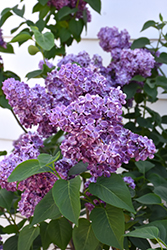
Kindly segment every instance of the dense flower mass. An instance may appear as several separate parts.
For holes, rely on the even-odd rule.
[[[99,43],[103,50],[107,52],[110,52],[113,59],[118,59],[120,55],[122,49],[126,49],[130,48],[131,44],[129,41],[130,37],[129,32],[128,34],[127,30],[124,30],[119,33],[118,29],[115,27],[112,28],[106,27],[103,28],[102,27],[97,35],[100,41]]]
[[[132,78],[136,75],[140,75],[144,77],[147,77],[151,75],[151,70],[154,66],[155,60],[154,62],[154,58],[151,54],[151,53],[143,49],[137,49],[133,50],[129,49],[122,49],[120,53],[120,55],[119,60],[115,61],[112,61],[108,67],[108,71],[113,77],[116,86],[122,86],[129,83]]]
[[[10,104],[14,111],[18,116],[22,125],[23,125],[27,128],[31,128],[33,124],[34,125],[38,125],[38,132],[44,136],[47,136],[57,131],[54,128],[54,131],[51,125],[50,127],[47,117],[47,113],[53,106],[54,108],[54,101],[52,96],[47,93],[46,94],[45,88],[40,86],[41,85],[36,84],[35,87],[31,88],[26,84],[24,82],[20,82],[14,79],[15,78],[11,78],[4,81],[3,86],[2,88]]]
[[[27,218],[33,215],[35,207],[39,202],[48,192],[53,186],[57,178],[56,176],[50,173],[42,173],[29,177],[28,179],[24,180],[19,183],[18,188],[20,191],[24,191],[21,195],[21,199],[18,204],[19,206],[19,210],[22,215],[27,217]]]
[[[63,105],[55,107],[50,115],[50,120],[53,126],[59,126],[63,131],[68,132],[65,140],[62,143],[60,148],[64,157],[74,160],[88,162],[89,166],[88,167],[92,176],[96,178],[103,175],[108,176],[124,163],[128,163],[131,158],[135,158],[137,160],[144,160],[148,157],[152,158],[155,151],[155,147],[152,141],[145,137],[139,136],[124,128],[123,127],[121,116],[122,110],[122,105],[125,101],[125,96],[119,88],[112,88],[108,96],[102,97],[95,95],[86,94],[85,96],[81,96],[75,101],[71,102],[68,106]]]
[[[91,59],[85,51],[81,52],[77,55],[70,54],[62,59],[58,64],[58,68],[49,73],[45,80],[45,88],[37,84],[32,88],[23,82],[20,82],[12,78],[4,81],[2,88],[11,106],[18,117],[21,124],[27,128],[37,125],[37,133],[28,133],[22,136],[14,144],[14,150],[11,155],[5,156],[0,165],[0,183],[1,187],[11,191],[16,191],[16,183],[8,183],[7,179],[16,166],[23,161],[30,159],[35,159],[40,153],[39,149],[43,146],[42,138],[46,138],[54,134],[60,129],[66,133],[60,147],[62,154],[62,158],[55,163],[55,170],[56,176],[51,173],[42,173],[32,176],[18,184],[18,189],[23,192],[19,204],[19,209],[22,215],[29,217],[33,214],[35,207],[38,203],[52,187],[58,177],[64,179],[73,178],[73,176],[68,176],[70,170],[77,162],[82,161],[88,164],[87,170],[90,170],[91,178],[84,184],[88,186],[90,182],[95,182],[99,176],[109,177],[114,172],[124,163],[127,164],[133,157],[136,161],[141,160],[152,159],[155,152],[155,147],[152,140],[134,133],[123,127],[122,118],[122,107],[126,102],[125,100],[126,96],[121,89],[124,85],[129,83],[132,77],[136,75],[140,75],[147,77],[151,75],[151,70],[154,66],[154,58],[149,52],[143,49],[130,50],[129,35],[126,30],[119,32],[117,28],[110,28],[102,28],[98,34],[100,40],[100,44],[105,51],[110,52],[112,56],[112,60],[108,67],[104,67],[102,63],[102,58],[97,54]],[[70,6],[74,8],[76,4],[76,0],[57,1],[51,0],[47,4],[54,5],[58,10],[64,6]],[[129,177],[124,177],[124,180],[130,187],[135,188],[134,181]],[[86,5],[85,1],[79,1],[79,10],[83,11]],[[43,60],[38,64],[41,70],[43,67]],[[91,210],[94,206],[87,204],[88,209]],[[48,67],[54,66],[46,61],[45,62]],[[94,204],[98,204],[98,202],[104,202],[94,200]]]
[[[2,29],[0,29],[0,46],[4,48],[8,48],[7,47],[6,41],[5,43],[2,36]]]
[[[95,67],[91,65],[86,68],[82,67],[76,64],[66,63],[68,64],[62,65],[59,71],[55,70],[48,74],[48,76],[45,81],[45,84],[48,91],[54,98],[59,105],[64,104],[65,106],[69,105],[72,101],[76,100],[80,95],[84,95],[87,93],[94,94],[98,94],[101,96],[109,95],[108,94],[110,90],[110,86],[108,86],[108,82],[106,81],[105,77],[97,72]]]
[[[54,6],[57,10],[59,10],[65,6],[67,6],[73,9],[74,8],[78,8],[78,11],[76,13],[76,18],[80,19],[84,17],[84,14],[82,13],[86,12],[87,20],[87,22],[90,22],[91,20],[91,16],[90,11],[87,9],[86,4],[88,3],[82,0],[79,1],[79,2],[76,0],[49,0],[47,4],[50,6]]]

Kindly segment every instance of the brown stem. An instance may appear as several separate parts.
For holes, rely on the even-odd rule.
[[[20,127],[22,128],[25,133],[27,133],[27,130],[24,128],[15,114],[13,110],[11,110],[11,111],[15,118]]]
[[[75,250],[74,243],[73,245],[73,240],[71,239],[69,243],[69,244],[71,248],[71,250]]]

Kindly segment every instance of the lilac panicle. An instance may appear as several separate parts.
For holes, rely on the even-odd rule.
[[[122,86],[129,83],[132,78],[136,75],[140,75],[144,77],[149,77],[151,74],[151,70],[154,66],[155,62],[154,58],[151,54],[151,53],[144,49],[133,49],[135,50],[127,49],[122,49],[120,53],[120,59],[116,61],[112,61],[108,67],[108,73],[113,76],[113,78],[115,82],[115,86]]]
[[[57,179],[57,177],[50,173],[43,173],[35,175],[34,175],[25,180],[21,181],[18,186],[18,189],[22,191],[24,191],[21,195],[21,199],[18,204],[19,206],[19,210],[22,215],[27,217],[28,218],[33,215],[35,208],[35,207],[39,202],[48,192],[53,186],[55,182]]]
[[[97,35],[100,41],[99,42],[100,46],[102,47],[104,51],[109,52],[110,52],[113,59],[118,59],[120,55],[121,50],[125,48],[130,48],[131,44],[129,41],[130,37],[129,32],[128,34],[127,30],[124,30],[119,33],[118,29],[115,27],[111,28],[107,27],[102,27],[104,28],[101,28]]]
[[[152,141],[145,137],[140,136],[133,133],[127,129],[123,128],[122,120],[121,116],[122,112],[122,106],[125,102],[125,96],[119,88],[111,88],[110,92],[108,96],[101,97],[98,95],[94,95],[86,94],[85,96],[81,96],[67,106],[63,105],[56,106],[49,115],[50,121],[53,126],[59,127],[68,134],[60,146],[63,156],[69,159],[87,162],[89,163],[88,169],[90,170],[91,175],[96,178],[103,175],[108,176],[124,163],[128,163],[131,158],[135,158],[137,160],[144,160],[148,157],[152,158],[155,151],[155,147]]]
[[[2,88],[9,102],[15,113],[19,117],[21,124],[25,126],[27,128],[31,128],[33,124],[34,125],[38,125],[38,131],[45,137],[52,134],[53,133],[57,131],[51,127],[49,124],[49,122],[47,118],[47,114],[53,106],[54,102],[53,98],[50,94],[46,92],[45,88],[40,86],[41,85],[36,84],[35,87],[31,88],[26,83],[17,81],[13,78],[11,78],[6,80],[3,82],[3,86]]]

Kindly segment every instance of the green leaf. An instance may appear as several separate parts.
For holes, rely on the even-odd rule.
[[[31,44],[28,48],[28,51],[30,55],[34,55],[39,52],[39,50],[36,46],[32,45]]]
[[[9,12],[9,11],[13,9],[11,8],[7,8],[3,9],[0,15],[2,16]]]
[[[147,249],[151,247],[147,239],[140,238],[128,237],[128,238],[133,245],[137,247],[134,249],[138,248],[137,249],[147,250],[149,250]]]
[[[145,204],[160,204],[161,202],[161,200],[159,196],[155,194],[151,193],[149,193],[147,194],[142,196],[136,199],[134,199],[140,203]]]
[[[40,167],[39,162],[38,160],[34,159],[29,159],[31,160],[26,160],[28,161],[23,162],[17,166],[8,178],[8,181],[11,182],[17,181],[21,181],[28,178],[29,177],[35,174]]]
[[[79,41],[81,33],[83,29],[83,23],[81,19],[77,20],[73,19],[71,19],[69,23],[69,29],[73,36]]]
[[[137,161],[139,162],[135,162],[135,164],[139,170],[139,172],[144,174],[155,166],[154,164],[148,161]]]
[[[8,18],[12,15],[14,15],[9,11],[8,11],[4,14],[3,14],[0,20],[0,27],[2,27],[2,26]]]
[[[142,38],[139,38],[133,41],[132,45],[131,46],[132,51],[133,50],[137,48],[141,48],[146,47],[144,46],[150,44],[150,43],[149,39],[145,37],[140,37]]]
[[[63,43],[65,42],[70,38],[71,34],[69,31],[70,30],[66,30],[68,29],[62,27],[59,32],[59,36],[62,44]]]
[[[162,118],[162,122],[163,124],[167,124],[167,115],[165,115],[160,118]]]
[[[50,237],[49,236],[49,231],[47,230],[48,228],[48,223],[44,222],[40,223],[40,232],[41,238],[43,249],[43,250],[47,250],[49,246],[52,242]]]
[[[66,218],[62,217],[61,218],[56,220],[52,220],[49,224],[47,229],[49,232],[49,236],[54,244],[55,244],[62,249],[60,250],[65,250],[72,236],[72,228],[69,222]]]
[[[14,195],[14,193],[10,191],[8,191],[5,189],[0,189],[0,207],[7,208],[5,209],[10,210],[12,203]]]
[[[151,99],[150,97],[151,102],[155,102],[158,94],[157,88],[155,87],[156,88],[151,88],[146,82],[144,86],[144,91],[147,95],[151,97]]]
[[[48,1],[49,0],[38,0],[41,5],[42,3],[43,7]]]
[[[47,219],[55,219],[60,217],[61,215],[61,214],[53,199],[52,192],[52,190],[50,190],[44,197],[36,206],[35,208],[33,220],[32,219],[31,226],[33,226],[35,224],[39,223]]]
[[[163,52],[162,52],[158,58],[157,57],[156,61],[162,63],[167,64],[167,53]]]
[[[80,201],[80,190],[81,180],[79,176],[78,176],[73,179],[67,181],[62,179],[56,181],[52,189],[53,198],[54,198],[56,204],[59,208],[60,212],[68,219],[72,222],[76,224],[78,227],[78,220],[80,213],[81,206]]]
[[[46,172],[51,172],[51,169],[48,167],[41,167],[38,160],[34,159],[30,159],[30,160],[25,161],[21,163],[16,167],[8,178],[8,181],[11,182],[17,181],[21,181],[28,178],[29,177],[36,174]]]
[[[47,154],[43,153],[39,155],[38,156],[37,158],[39,162],[41,168],[44,168],[42,167],[47,166],[55,162],[59,159],[60,155],[60,152],[59,152],[54,156]]]
[[[10,105],[9,106],[8,101],[5,96],[6,95],[2,95],[1,97],[0,95],[0,105],[2,108],[6,108],[10,110],[12,109]]]
[[[12,39],[10,42],[10,43],[21,42],[27,40],[32,39],[31,35],[29,35],[31,34],[25,31],[23,31],[21,32],[13,38]]]
[[[167,220],[165,219],[166,220],[162,220],[154,221],[149,224],[150,226],[154,226],[158,228],[159,232],[159,237],[166,245],[167,243]]]
[[[40,32],[36,26],[31,26],[31,30],[33,31],[37,44],[45,50],[48,51],[54,46],[54,36],[51,32],[47,32],[43,34]]]
[[[112,174],[109,178],[103,177],[98,178],[96,183],[91,183],[89,186],[89,190],[91,193],[91,194],[95,195],[99,198],[107,203],[116,207],[126,209],[127,211],[134,212],[134,209],[132,204],[131,197],[129,190],[122,178],[118,175],[116,174]]]
[[[18,249],[16,250],[30,250],[30,248],[33,242],[37,237],[39,235],[40,231],[39,227],[31,227],[30,229],[29,225],[28,225],[24,227],[21,231],[19,235],[18,244]]]
[[[163,18],[160,12],[159,17],[160,21],[163,22]]]
[[[59,10],[58,13],[58,19],[60,20],[64,18],[66,16],[72,13],[74,13],[78,10],[75,8],[71,9],[70,7],[66,6],[65,6]]]
[[[7,239],[3,245],[3,250],[18,250],[17,247],[18,239],[18,235],[15,235]]]
[[[32,78],[39,78],[42,73],[42,70],[36,70],[31,72],[30,72],[25,76],[29,79],[28,80]]]
[[[23,5],[22,9],[21,9],[16,8],[19,6],[17,4],[16,6],[12,8],[13,12],[17,15],[21,17],[23,17],[23,16],[25,12],[25,5]]]
[[[156,79],[156,86],[164,88],[166,91],[167,89],[167,78],[164,76],[158,76]]]
[[[23,23],[19,23],[21,24],[15,28],[14,28],[10,31],[11,33],[12,34],[18,30],[22,25],[26,23],[27,22],[21,22]]]
[[[86,219],[82,218],[79,221],[79,226],[74,228],[73,233],[73,239],[74,245],[76,250],[95,250],[97,247],[99,243],[99,242],[95,236],[93,231],[91,223]]]
[[[19,80],[20,82],[20,77],[18,75],[11,71],[5,71],[4,73],[4,77],[5,75],[6,79],[9,78],[14,78],[15,80]]]
[[[134,96],[136,92],[139,87],[139,85],[137,83],[131,82],[129,84],[124,86],[123,88],[123,92],[127,95],[127,99],[129,99],[133,97],[134,97]]]
[[[5,151],[0,151],[0,156],[7,155],[7,151],[3,150]]]
[[[143,227],[130,232],[124,235],[126,236],[137,237],[147,239],[145,238],[152,239],[158,238],[159,232],[158,228],[154,226],[150,226],[148,227],[143,228],[145,227]]]
[[[0,46],[0,52],[6,53],[10,53],[13,54],[14,53],[13,46],[11,44],[7,43],[7,48],[2,48],[4,47]]]
[[[148,20],[150,21],[145,22],[143,26],[141,31],[145,31],[144,30],[149,28],[150,27],[155,27],[156,23],[156,22],[152,20]]]
[[[146,79],[144,77],[140,75],[138,75],[134,76],[131,80],[132,81],[142,82]]]
[[[94,10],[100,14],[101,8],[101,0],[85,0],[85,2],[89,3],[89,4]]]
[[[36,25],[41,33],[44,28],[45,26],[45,21],[42,19],[40,19],[35,23],[35,27]]]
[[[154,193],[158,195],[164,200],[167,202],[167,185],[165,184],[166,185],[161,185],[154,188]]]
[[[97,208],[93,209],[90,215],[90,219],[92,220],[92,227],[95,235],[98,240],[104,244],[115,247],[121,249],[123,249],[123,236],[125,228],[124,227],[124,217],[122,209],[117,208],[109,205],[107,205],[106,208]]]
[[[18,228],[20,230],[22,228],[26,221],[26,219],[24,219],[18,223],[17,226],[13,225],[14,224],[10,225],[9,225],[3,228],[3,233],[11,234],[15,233],[16,235],[18,232]]]
[[[39,15],[39,19],[44,19],[50,10],[50,6],[46,5],[40,10]]]
[[[87,171],[87,169],[88,163],[83,163],[82,161],[78,163],[70,169],[68,174],[69,176],[72,175],[77,175],[82,173],[86,171]]]

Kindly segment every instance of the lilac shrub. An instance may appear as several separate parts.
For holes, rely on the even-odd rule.
[[[30,132],[22,136],[19,140],[14,143],[14,150],[11,155],[7,156],[1,161],[0,176],[0,183],[1,187],[11,191],[17,191],[16,181],[9,183],[7,179],[17,165],[26,160],[37,158],[43,147],[43,141],[49,137],[54,135],[60,128],[64,133],[64,138],[60,146],[62,158],[54,164],[54,173],[42,173],[31,176],[25,180],[21,181],[18,186],[18,190],[22,191],[21,199],[18,204],[20,213],[28,218],[33,215],[35,207],[39,202],[48,192],[59,178],[66,180],[76,177],[75,175],[69,176],[69,171],[76,163],[81,161],[88,164],[87,169],[90,173],[90,177],[86,182],[87,189],[90,183],[96,183],[98,177],[108,177],[118,169],[123,163],[127,165],[132,157],[137,161],[154,158],[155,148],[152,140],[132,132],[128,129],[124,128],[122,120],[122,106],[126,104],[125,100],[126,96],[121,89],[123,85],[128,84],[131,78],[135,75],[149,76],[154,64],[153,56],[147,51],[142,49],[130,50],[129,35],[126,30],[119,32],[115,27],[111,29],[103,28],[98,34],[100,44],[104,50],[111,53],[112,60],[108,67],[104,67],[102,63],[102,58],[98,55],[94,55],[92,59],[85,51],[81,52],[77,55],[70,54],[63,58],[58,64],[58,68],[51,71],[47,76],[45,80],[45,88],[37,84],[32,89],[26,83],[18,81],[13,78],[5,80],[2,88],[13,110],[18,117],[21,125],[28,129],[37,126],[37,131],[35,134]],[[124,181],[131,187],[135,189],[135,185],[131,177],[124,177]],[[94,206],[104,201],[95,199],[93,207],[90,203],[85,204],[90,211]],[[45,60],[46,65],[51,68],[54,65]],[[39,63],[40,70],[43,68],[44,60]],[[69,1],[65,1],[63,6],[69,4]],[[85,3],[80,7],[85,9]],[[50,0],[49,5],[55,2]]]

